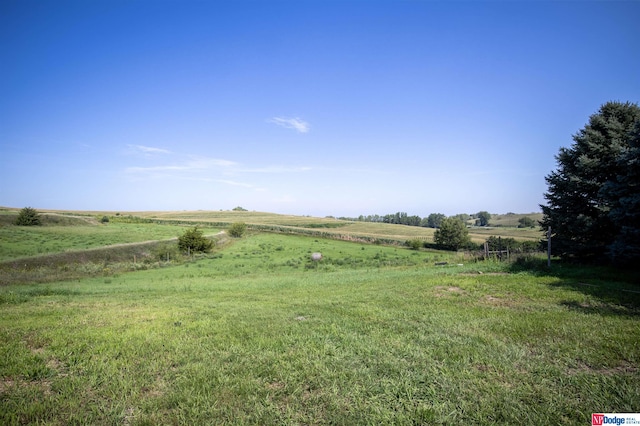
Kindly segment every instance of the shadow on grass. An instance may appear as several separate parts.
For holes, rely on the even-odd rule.
[[[530,256],[516,259],[509,267],[509,272],[515,273],[526,272],[538,276],[554,277],[559,279],[548,285],[552,287],[568,288],[588,296],[596,302],[587,304],[573,301],[564,301],[560,303],[568,308],[588,314],[617,315],[640,317],[640,271],[629,269],[621,269],[607,266],[591,265],[582,265],[554,260],[549,269],[546,259]]]
[[[559,303],[570,310],[580,312],[584,314],[592,314],[608,316],[624,316],[640,318],[640,309],[637,307],[604,303],[591,304],[587,303],[581,303],[574,301],[567,300]]]

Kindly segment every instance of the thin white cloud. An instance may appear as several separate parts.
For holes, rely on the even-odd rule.
[[[148,173],[183,172],[221,171],[220,172],[236,174],[246,173],[259,174],[301,173],[313,170],[313,168],[306,166],[293,166],[289,167],[281,166],[271,166],[251,168],[240,167],[238,163],[232,161],[212,158],[198,158],[180,164],[153,166],[142,167],[136,166],[126,168],[124,172],[141,174]]]
[[[186,163],[189,168],[198,169],[223,168],[231,167],[239,165],[238,163],[228,160],[208,157],[192,156],[191,155],[191,159]]]
[[[309,131],[310,127],[309,123],[306,122],[297,117],[293,118],[287,117],[274,117],[266,121],[275,124],[284,128],[296,130],[300,133],[306,133]]]
[[[233,186],[236,186],[248,188],[256,188],[255,186],[251,184],[233,181],[230,180],[216,179],[215,182],[221,183]]]
[[[221,159],[205,157],[192,157],[191,159],[180,164],[156,166],[144,167],[130,167],[124,170],[129,173],[140,173],[138,174],[149,173],[176,172],[190,172],[225,169],[237,165],[237,163],[232,161]]]
[[[160,164],[128,167],[123,171],[131,179],[135,181],[150,179],[172,179],[196,181],[213,182],[264,193],[268,189],[257,185],[250,180],[242,182],[242,178],[236,179],[236,177],[263,174],[276,174],[299,173],[309,171],[312,167],[300,166],[263,166],[249,167],[233,161],[217,158],[190,155],[184,156],[179,160],[173,155],[174,160],[168,164]]]
[[[141,145],[127,145],[133,150],[141,152],[145,154],[171,154],[171,151],[162,148],[152,147]]]
[[[130,173],[137,173],[141,174],[146,173],[154,173],[175,171],[179,171],[188,170],[189,168],[185,166],[154,166],[150,167],[129,167],[125,169],[125,172]]]
[[[290,167],[278,166],[266,166],[268,167],[249,168],[245,168],[237,169],[236,172],[249,173],[274,173],[272,174],[281,173],[293,173],[304,172],[312,170],[312,167],[302,166],[294,166]]]

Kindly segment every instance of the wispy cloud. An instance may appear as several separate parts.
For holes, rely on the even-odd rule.
[[[130,149],[145,154],[171,154],[171,151],[162,148],[152,147],[141,145],[128,145]]]
[[[195,156],[191,156],[189,161],[187,162],[187,166],[191,168],[198,169],[223,168],[233,167],[238,165],[238,163],[233,161],[222,159],[207,157]]]
[[[144,165],[127,167],[124,171],[128,178],[135,181],[151,179],[173,179],[185,181],[197,181],[217,183],[224,185],[232,186],[258,192],[269,191],[266,187],[254,182],[256,175],[298,173],[307,172],[313,168],[305,166],[256,166],[244,165],[231,160],[209,157],[189,155],[189,156],[172,153],[170,157],[172,160],[163,164]],[[246,181],[241,177],[254,176]]]
[[[249,188],[257,188],[256,186],[248,183],[239,182],[230,180],[222,179],[216,179],[215,182],[221,183],[229,185],[234,186]]]
[[[124,170],[128,173],[146,174],[153,174],[173,172],[199,172],[211,170],[223,170],[237,165],[238,163],[228,160],[206,157],[200,157],[192,156],[189,160],[176,164],[155,166],[139,167],[130,167]]]
[[[185,166],[153,166],[151,167],[129,167],[124,170],[128,173],[141,173],[139,174],[148,173],[158,173],[175,171],[179,171],[188,170],[189,168]]]
[[[268,167],[246,168],[240,168],[236,170],[237,172],[248,173],[270,173],[274,174],[279,173],[293,173],[304,172],[312,170],[312,167],[302,166],[292,166],[288,167],[282,166],[266,166]]]
[[[191,157],[189,160],[173,164],[149,166],[135,166],[126,168],[124,172],[135,174],[164,174],[172,172],[190,172],[194,173],[199,172],[218,172],[226,175],[252,173],[250,174],[274,174],[307,172],[314,169],[312,167],[304,166],[276,166],[254,167],[246,167],[236,162],[228,160],[206,157]],[[224,183],[230,183],[233,181],[224,181]]]
[[[273,117],[266,121],[275,124],[284,128],[296,130],[300,133],[306,133],[310,130],[310,124],[296,117],[295,118],[287,117]]]

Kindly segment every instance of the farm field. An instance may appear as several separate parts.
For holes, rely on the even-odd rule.
[[[221,211],[202,211],[169,211],[165,212],[153,211],[126,212],[119,216],[120,212],[98,211],[49,211],[50,214],[60,217],[74,217],[98,223],[98,219],[105,215],[123,221],[126,217],[141,218],[159,224],[170,224],[183,225],[194,224],[217,227],[237,222],[243,222],[250,225],[265,226],[321,231],[332,234],[347,234],[401,241],[413,238],[433,239],[434,229],[430,228],[381,223],[350,221],[326,217],[295,216],[262,212],[225,210]],[[539,240],[542,234],[538,228],[517,228],[519,218],[528,217],[538,221],[542,216],[539,212],[528,214],[516,214],[494,215],[490,222],[490,226],[485,228],[472,226],[468,229],[473,242],[482,242],[490,235],[509,237],[521,240]],[[0,225],[4,216],[18,214],[16,209],[0,208]],[[9,223],[6,218],[3,223]]]
[[[135,212],[134,215],[147,218],[180,221],[189,221],[201,223],[229,223],[240,221],[255,225],[268,225],[315,230],[337,235],[345,234],[402,241],[413,238],[420,238],[431,241],[435,230],[430,228],[381,223],[347,221],[331,218],[317,218],[301,216],[292,216],[269,213],[241,211],[197,211],[195,212]],[[529,217],[535,220],[541,219],[541,213],[524,214],[496,215],[489,228],[473,227],[469,228],[469,234],[473,242],[481,243],[490,235],[514,238],[520,240],[538,241],[541,237],[541,231],[536,228],[529,228],[521,229],[517,228],[519,217]]]
[[[51,282],[12,284],[12,274],[0,288],[0,424],[292,424],[588,424],[592,412],[637,412],[640,408],[640,292],[637,275],[601,268],[584,268],[556,263],[546,270],[544,259],[529,257],[513,262],[476,261],[461,253],[349,242],[312,236],[254,232],[218,245],[207,255],[169,262],[137,263],[145,269],[126,273],[115,268],[117,246],[104,251],[112,257],[74,279]],[[94,230],[115,229],[106,244],[122,243],[132,235],[162,238],[178,235],[185,226],[163,222],[93,224]],[[55,239],[59,233],[91,235],[90,224],[35,227],[0,226],[0,232],[52,230],[39,237]],[[283,223],[264,217],[259,224],[295,226],[294,219],[279,218]],[[296,218],[309,229],[332,219]],[[239,221],[232,216],[211,218],[210,223]],[[380,231],[363,222],[374,235],[383,236],[390,224]],[[203,222],[203,217],[181,218],[175,214],[175,223],[188,219]],[[320,251],[323,260],[314,263],[309,256]],[[5,239],[0,244],[4,251],[13,244]],[[94,246],[85,253],[102,253]],[[207,233],[223,228],[212,226]]]

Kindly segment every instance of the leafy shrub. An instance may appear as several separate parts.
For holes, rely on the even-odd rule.
[[[100,220],[100,222],[104,224],[109,223],[109,219],[108,216],[103,216]]]
[[[470,246],[471,242],[469,237],[467,228],[463,222],[454,218],[446,218],[440,223],[440,228],[435,230],[434,237],[434,242],[439,246],[445,249],[452,250],[458,250],[458,249]]]
[[[241,238],[244,234],[246,230],[246,224],[242,222],[236,222],[231,225],[228,231],[229,235],[234,238]]]
[[[39,213],[34,209],[30,207],[25,207],[20,211],[15,223],[16,225],[21,226],[32,226],[41,225],[41,221]]]
[[[411,239],[406,241],[405,243],[410,249],[415,250],[419,250],[423,245],[422,241],[416,238],[417,239]]]
[[[519,223],[518,228],[533,228],[536,226],[536,222],[534,220],[529,217],[523,217],[518,220]]]
[[[213,241],[207,238],[203,235],[202,231],[198,230],[198,226],[188,229],[185,233],[178,238],[178,246],[181,251],[190,253],[199,252],[206,252],[210,250],[213,246]]]

